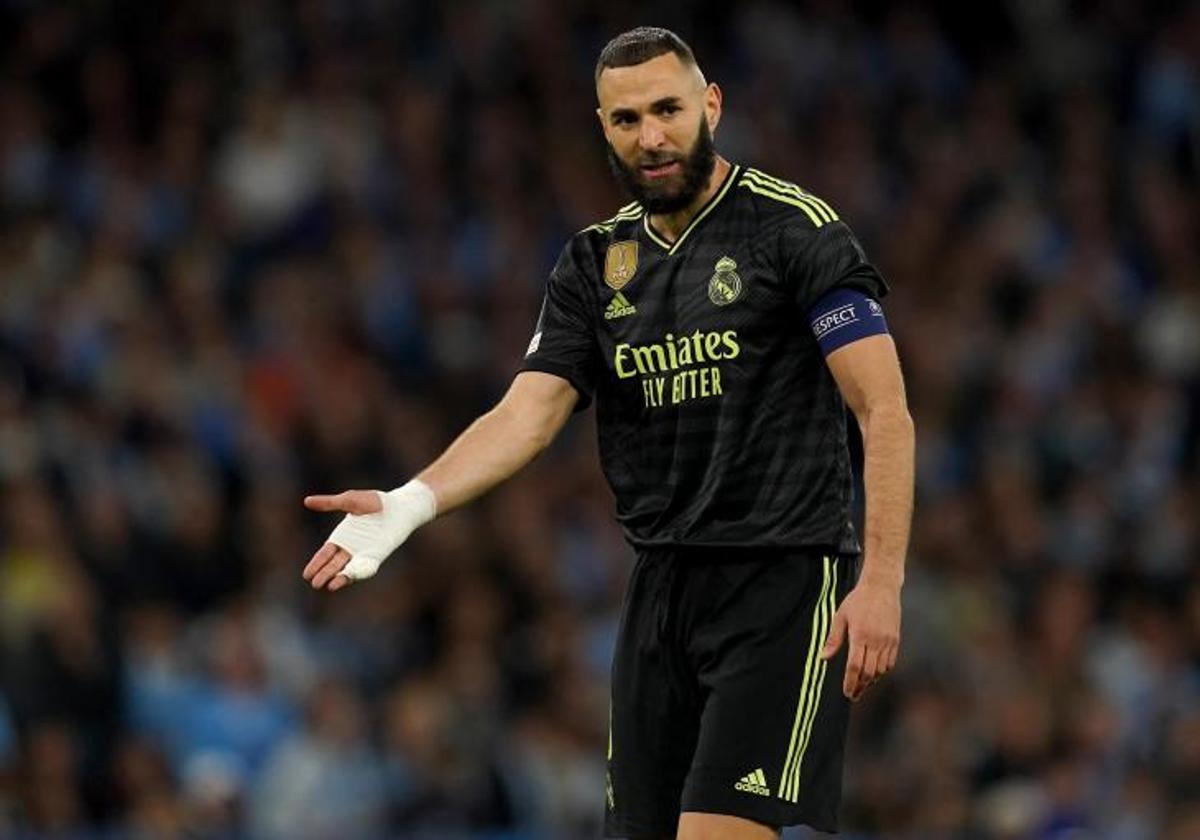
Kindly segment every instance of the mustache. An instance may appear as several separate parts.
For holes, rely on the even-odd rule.
[[[679,155],[666,152],[644,152],[638,158],[635,164],[639,167],[651,167],[663,165],[682,161],[683,157]]]

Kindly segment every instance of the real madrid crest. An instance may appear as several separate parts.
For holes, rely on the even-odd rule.
[[[717,261],[714,273],[710,279],[708,290],[709,299],[716,305],[723,306],[732,303],[740,296],[742,289],[742,281],[736,272],[737,262],[725,255]]]
[[[637,268],[638,260],[638,243],[634,241],[621,241],[610,244],[606,254],[604,276],[605,283],[611,288],[619,291],[632,280]]]

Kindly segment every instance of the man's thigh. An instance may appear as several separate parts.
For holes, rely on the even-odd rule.
[[[614,658],[606,807],[606,836],[647,840],[658,837],[700,838],[721,830],[745,832],[748,838],[776,836],[777,827],[802,823],[824,830],[836,830],[848,705],[840,690],[845,654],[826,664],[817,656],[837,605],[852,584],[853,560],[802,556],[764,562],[683,566],[640,559],[629,582]]]
[[[693,812],[685,812],[680,815],[679,827],[676,840],[779,840],[779,831],[775,828],[743,818],[728,815]]]
[[[704,701],[696,747],[680,804],[683,812],[743,818],[771,832],[782,826],[804,824],[825,831],[836,830],[841,793],[842,760],[850,705],[841,692],[845,650],[828,663],[818,656],[838,605],[848,591],[855,571],[852,558],[798,555],[755,563],[717,565],[692,578],[686,600],[695,611],[688,633],[689,657],[701,686]],[[755,825],[749,825],[747,837],[756,837]]]
[[[743,818],[720,814],[712,814],[692,812],[685,812],[680,815],[677,833],[670,835],[640,836],[631,836],[626,840],[779,840],[779,830]]]
[[[644,839],[676,837],[682,791],[692,760],[700,725],[700,703],[694,687],[689,687],[682,647],[675,639],[667,611],[680,577],[672,556],[654,554],[640,556],[628,583],[618,632],[612,672],[610,732],[607,755],[605,837]]]

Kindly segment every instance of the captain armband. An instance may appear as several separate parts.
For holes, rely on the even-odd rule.
[[[841,287],[827,292],[809,310],[808,315],[811,328],[824,356],[844,346],[872,335],[885,334],[889,332],[882,308],[878,302],[856,289]]]

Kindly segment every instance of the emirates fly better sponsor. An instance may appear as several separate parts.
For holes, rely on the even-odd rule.
[[[715,362],[735,359],[741,353],[736,331],[728,330],[721,332],[696,330],[690,335],[676,336],[668,332],[661,342],[640,345],[618,344],[614,351],[614,369],[621,380],[640,376],[645,406],[653,408],[722,395],[721,370]]]

